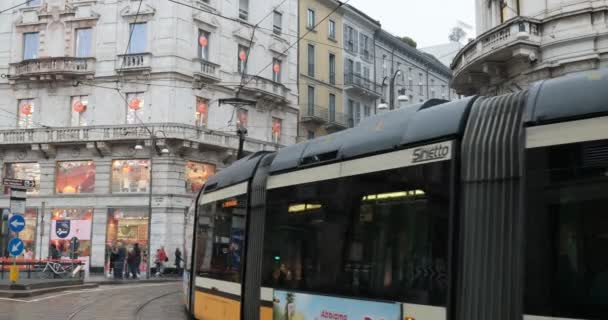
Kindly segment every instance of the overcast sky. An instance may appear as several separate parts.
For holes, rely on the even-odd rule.
[[[458,19],[472,26],[473,30],[467,31],[467,37],[474,37],[475,13],[474,0],[350,0],[349,4],[354,6],[376,20],[380,21],[384,29],[398,36],[406,35],[414,39],[418,44],[418,48],[441,44],[449,42],[448,37],[450,29],[457,24]]]

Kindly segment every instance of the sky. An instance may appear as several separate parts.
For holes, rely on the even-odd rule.
[[[397,36],[408,36],[414,39],[418,44],[418,48],[447,43],[450,29],[457,25],[458,20],[463,21],[474,28],[467,31],[467,38],[474,37],[475,13],[474,0],[349,0],[349,4],[364,12],[375,20],[379,20],[384,29]]]

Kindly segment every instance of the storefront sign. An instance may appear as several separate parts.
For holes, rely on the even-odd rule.
[[[91,220],[52,220],[52,228],[53,232],[51,235],[51,240],[59,240],[64,239],[68,240],[74,237],[83,240],[90,240],[91,230]]]
[[[37,185],[36,184],[34,180],[25,180],[9,178],[4,178],[3,181],[3,185],[10,187],[20,188],[27,189],[33,188]]]
[[[283,291],[278,290],[274,292],[274,305],[273,320],[279,320],[286,319],[285,314],[287,311],[290,319],[313,320],[399,320],[401,316],[401,308],[399,303],[388,303],[349,299]]]

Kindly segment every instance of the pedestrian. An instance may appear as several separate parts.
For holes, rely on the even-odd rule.
[[[140,278],[140,269],[142,258],[142,253],[138,243],[135,243],[133,249],[135,257],[134,263],[136,268],[136,273],[135,277],[138,278]]]
[[[169,260],[165,250],[164,246],[161,246],[160,249],[160,260],[161,264],[160,269],[161,274],[165,273],[164,272],[165,264]]]
[[[124,266],[126,258],[126,253],[127,255],[126,248],[121,244],[123,243],[118,243],[117,247],[118,247],[116,254],[116,259],[114,265],[114,278],[117,279],[123,279],[124,270]]]
[[[127,258],[127,265],[128,269],[126,275],[126,279],[130,278],[135,279],[137,278],[137,265],[135,253],[134,249],[130,249],[128,253]]]
[[[28,249],[27,247],[25,251],[24,258],[27,260],[32,260],[34,256],[33,252],[29,246]]]
[[[59,260],[61,256],[60,257],[60,253],[55,244],[51,244],[50,254],[50,258],[53,260]]]
[[[160,249],[157,249],[155,256],[155,260],[156,272],[155,274],[158,278],[161,274],[161,268],[162,264],[161,259]]]
[[[108,277],[112,277],[116,260],[117,258],[117,249],[115,244],[112,244],[109,248],[109,264]]]
[[[176,249],[174,254],[175,256],[175,263],[177,275],[181,275],[181,262],[183,261],[182,256],[182,254],[178,247]]]

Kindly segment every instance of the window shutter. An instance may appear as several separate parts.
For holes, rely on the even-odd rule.
[[[360,75],[361,73],[361,62],[356,62],[355,65],[355,74]]]
[[[357,30],[353,30],[353,48],[354,53],[357,53],[358,49],[358,32]]]
[[[363,56],[365,49],[365,47],[364,34],[361,33],[360,36],[360,52]]]

